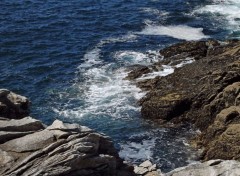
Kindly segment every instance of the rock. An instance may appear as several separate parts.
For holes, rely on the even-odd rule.
[[[153,165],[149,167],[148,168],[149,173],[150,172],[158,170],[157,169],[157,167],[155,163],[154,165]]]
[[[1,144],[7,141],[17,138],[33,133],[34,132],[28,132],[30,131],[26,132],[14,132],[4,131],[0,131],[0,144]]]
[[[123,174],[127,176],[131,176],[134,175],[132,168],[123,163],[123,160],[119,158],[118,154],[110,138],[103,135],[99,134],[88,128],[77,124],[72,124],[64,123],[61,121],[55,120],[52,125],[41,131],[35,131],[31,134],[26,135],[22,137],[18,137],[15,139],[10,139],[0,146],[0,175],[4,176],[11,175],[22,175],[26,176],[43,175],[72,175],[91,176],[89,175],[109,176]],[[13,124],[17,124],[16,121],[5,121],[9,126],[13,126]],[[32,122],[37,122],[37,120],[26,118]],[[1,133],[14,133],[7,131],[1,131]],[[7,128],[1,128],[1,130],[7,130]],[[18,123],[22,126],[25,123]],[[17,129],[21,127],[12,128],[13,129]],[[25,133],[23,132],[14,132],[17,133]],[[24,122],[27,120],[21,119]],[[29,128],[23,128],[27,130]]]
[[[158,76],[152,79],[140,80],[142,79],[133,79],[137,86],[148,93],[138,102],[141,106],[141,113],[143,118],[153,119],[154,121],[166,126],[178,126],[187,123],[191,123],[195,128],[199,129],[203,132],[195,137],[192,143],[198,147],[204,149],[201,159],[205,160],[214,159],[235,159],[239,158],[239,142],[237,124],[240,124],[239,116],[240,94],[240,62],[239,58],[240,50],[240,40],[228,41],[224,43],[212,40],[207,41],[187,42],[178,43],[163,49],[159,52],[164,56],[164,60],[161,60],[156,63],[147,66],[152,73],[156,67],[161,68],[161,66],[166,65],[174,67],[178,63],[187,58],[194,58],[195,62],[186,65],[180,68],[176,68],[172,74],[165,76]],[[136,74],[141,76],[141,71],[137,70]],[[231,134],[234,128],[236,133],[229,135],[230,131]],[[143,75],[145,74],[143,70]]]
[[[148,171],[148,169],[147,168],[135,166],[134,169],[134,173],[136,173],[138,175],[143,175],[147,173]]]
[[[55,130],[68,131],[83,132],[89,132],[94,131],[92,130],[87,127],[78,125],[79,124],[71,124],[63,123],[63,122],[59,120],[55,120],[51,126],[47,127],[48,130]]]
[[[193,57],[192,56],[199,58],[206,56],[208,47],[206,43],[203,41],[198,41],[196,42],[187,42],[175,44],[171,46],[161,50],[160,53],[162,55],[166,58],[172,57],[173,56],[181,54],[187,54],[188,58],[189,56]]]
[[[25,117],[29,115],[29,106],[30,102],[29,101],[26,97],[18,95],[5,89],[0,89],[0,116],[3,117],[13,119]]]
[[[151,98],[146,101],[145,100],[142,104],[141,114],[142,112],[143,117],[153,119],[161,119],[164,121],[168,121],[175,117],[179,116],[187,110],[189,109],[191,103],[188,98],[183,95],[176,93],[171,93],[166,95],[160,96],[151,96]]]
[[[44,128],[43,124],[39,121],[30,117],[27,117],[17,120],[14,119],[6,121],[7,120],[0,120],[0,131],[6,131],[19,132],[36,131],[44,129]]]
[[[145,161],[138,166],[135,166],[134,169],[135,174],[139,175],[150,176],[161,176],[161,171],[159,171],[161,170],[157,171],[157,167],[155,163],[154,165],[150,162],[152,161],[147,160]]]
[[[150,68],[149,68],[146,66],[139,65],[137,66],[132,70],[129,72],[127,77],[126,78],[126,79],[131,80],[132,80],[136,79],[140,77],[144,74],[146,74],[150,72],[151,72]]]
[[[213,160],[203,163],[193,164],[185,167],[179,168],[176,169],[170,172],[165,174],[167,176],[205,176],[209,175],[214,176],[220,176],[218,175],[225,176],[231,176],[229,175],[239,176],[240,174],[240,162],[233,160],[225,160],[227,161],[221,160]]]
[[[48,130],[43,130],[43,131],[32,133],[34,134],[30,134],[23,137],[11,140],[1,145],[0,144],[0,148],[6,149],[4,150],[6,151],[17,152],[19,153],[24,152],[28,152],[35,151],[41,149],[46,146],[54,142],[55,140],[55,138],[53,134]]]
[[[138,166],[146,168],[148,168],[152,166],[152,163],[148,160],[147,160]]]

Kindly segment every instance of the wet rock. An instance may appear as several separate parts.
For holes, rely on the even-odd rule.
[[[152,79],[140,80],[142,79],[135,79],[136,85],[148,93],[138,102],[142,106],[141,111],[142,117],[152,119],[163,125],[177,126],[186,123],[190,123],[203,132],[192,141],[197,147],[206,149],[202,155],[202,160],[217,159],[234,159],[239,158],[239,140],[237,124],[240,124],[239,120],[240,90],[240,40],[232,40],[224,42],[209,40],[210,41],[186,42],[176,44],[161,50],[160,52],[164,57],[164,59],[152,65],[148,65],[152,74],[156,65],[159,69],[163,65],[174,66],[173,63],[177,63],[187,57],[195,59],[195,61],[180,68],[175,68],[174,72],[166,76],[158,76]],[[235,129],[236,133],[229,135]]]
[[[162,55],[166,58],[168,58],[176,55],[183,54],[187,54],[186,58],[187,57],[191,56],[190,57],[194,56],[196,58],[200,58],[206,56],[208,47],[204,41],[199,41],[195,42],[189,42],[179,43],[166,48],[161,50],[160,53]]]
[[[147,73],[151,72],[150,68],[149,68],[146,66],[138,65],[138,66],[129,72],[127,77],[126,78],[126,79],[131,80],[141,77],[143,74],[147,74]]]

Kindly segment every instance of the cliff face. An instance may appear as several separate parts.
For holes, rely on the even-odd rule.
[[[28,116],[29,108],[29,102],[27,98],[16,94],[2,88],[0,91],[0,147],[0,175],[22,175],[26,176],[53,175],[82,175],[102,176],[109,175],[133,175],[133,167],[123,164],[123,160],[120,159],[116,150],[113,145],[112,141],[107,136],[98,133],[84,126],[81,126],[77,124],[67,124],[55,119],[52,125],[47,127],[39,121]]]
[[[201,159],[205,160],[216,159],[240,159],[240,103],[240,41],[236,40],[221,42],[213,41],[185,42],[168,47],[160,51],[165,59],[146,67],[143,70],[142,66],[136,68],[130,72],[127,78],[135,82],[143,90],[148,91],[147,95],[143,98],[139,102],[142,107],[141,112],[143,117],[154,120],[165,125],[170,124],[178,125],[184,123],[190,123],[203,132],[195,138],[194,143],[199,147],[203,147],[204,151]],[[175,68],[174,73],[166,76],[159,76],[152,79],[143,79],[147,69],[147,74],[151,74],[151,72],[161,71],[166,65]],[[190,59],[195,60],[194,62],[185,65]],[[183,68],[178,66],[184,64]]]

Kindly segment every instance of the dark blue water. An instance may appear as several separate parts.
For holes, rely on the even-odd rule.
[[[186,139],[195,133],[188,128],[174,129],[164,129],[140,117],[140,109],[137,105],[137,100],[145,95],[131,83],[123,79],[126,75],[124,67],[136,64],[147,65],[161,57],[157,54],[159,49],[174,43],[185,40],[199,40],[211,37],[217,39],[239,38],[240,12],[240,0],[221,2],[217,1],[183,0],[170,1],[164,0],[140,0],[136,1],[130,0],[63,0],[59,1],[53,0],[28,0],[24,1],[10,0],[0,0],[0,84],[2,88],[6,88],[28,97],[33,102],[31,115],[47,124],[52,123],[54,119],[60,119],[69,122],[74,122],[91,127],[112,137],[122,157],[132,162],[138,163],[149,158],[165,171],[184,165],[193,160],[195,153],[186,143]]]

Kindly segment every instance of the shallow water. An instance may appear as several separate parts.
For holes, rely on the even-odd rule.
[[[150,159],[165,171],[187,164],[195,159],[195,152],[186,144],[186,139],[196,133],[187,127],[180,129],[168,129],[162,128],[140,117],[140,108],[136,102],[145,94],[132,83],[123,79],[127,74],[124,68],[136,64],[148,65],[162,58],[158,53],[159,49],[177,42],[187,40],[197,40],[211,38],[220,39],[239,38],[240,15],[239,11],[240,1],[219,1],[179,0],[175,1],[157,0],[140,1],[124,0],[67,0],[58,1],[54,0],[39,1],[35,0],[20,1],[14,0],[10,1],[2,0],[0,4],[0,81],[1,87],[7,88],[29,97],[33,103],[31,115],[49,124],[56,118],[69,122],[76,122],[91,127],[112,137],[122,157],[129,161],[138,163],[146,159]],[[174,68],[166,66],[163,71],[144,76],[140,79],[152,78],[157,75],[165,76],[174,72]],[[193,62],[192,58],[186,58],[186,61],[179,66]]]

